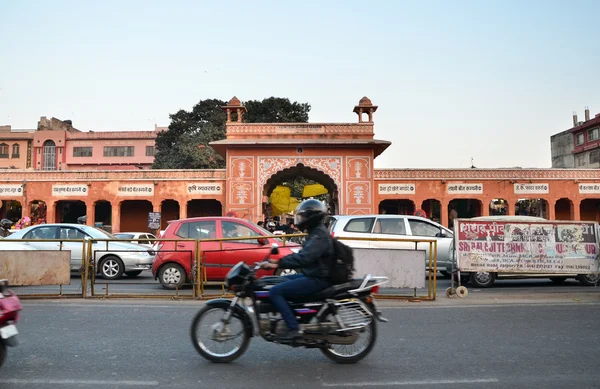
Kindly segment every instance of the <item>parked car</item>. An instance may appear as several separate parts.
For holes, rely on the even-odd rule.
[[[31,250],[35,250],[35,248],[30,245],[25,244],[25,243],[18,242],[14,242],[2,241],[6,239],[0,238],[0,250],[3,251],[12,251]],[[13,239],[11,235],[10,237],[6,238],[7,239]]]
[[[280,246],[279,256],[270,258],[277,259],[294,252],[299,251],[300,245],[288,242],[284,248],[282,239],[276,237],[266,230],[247,220],[230,217],[197,217],[169,222],[162,238],[167,239],[211,239],[233,237],[261,236],[261,238],[250,240],[237,240],[205,242],[201,242],[202,260],[206,268],[206,276],[208,281],[223,281],[228,271],[241,260],[250,265],[265,259],[271,248],[271,244],[276,243]],[[167,289],[173,289],[191,281],[192,274],[191,268],[195,258],[196,246],[195,241],[164,242],[158,241],[154,247],[156,251],[156,257],[152,269],[153,276]],[[273,272],[258,271],[259,277]]]
[[[350,238],[382,238],[433,239],[437,240],[437,268],[443,275],[449,275],[452,269],[451,261],[454,244],[453,231],[437,223],[425,218],[408,215],[395,215],[385,214],[383,215],[358,215],[330,216],[328,223],[329,230],[333,237]],[[403,249],[414,250],[416,244],[412,242],[364,241],[343,239],[343,243],[355,248],[392,249]],[[429,243],[417,243],[417,249],[426,251],[426,266],[429,266]]]
[[[492,286],[497,279],[520,279],[543,278],[548,278],[555,283],[560,284],[570,278],[576,279],[582,284],[588,286],[596,285],[600,280],[600,274],[583,274],[579,275],[573,274],[543,273],[512,273],[490,272],[461,272],[461,280],[464,284],[468,282],[477,287],[483,288]],[[515,215],[517,216],[500,215],[498,216],[489,216],[475,217],[468,220],[474,221],[495,222],[513,222],[517,223],[540,222],[545,222],[549,220],[541,217]]]
[[[103,278],[111,280],[121,278],[123,274],[132,277],[138,276],[144,270],[150,270],[155,257],[154,251],[145,246],[120,241],[111,234],[103,230],[89,226],[77,224],[43,224],[29,227],[18,231],[11,235],[10,239],[19,239],[28,240],[25,244],[39,250],[60,250],[60,242],[45,242],[36,240],[57,239],[82,240],[87,239],[91,240],[97,267],[97,271]],[[82,262],[83,246],[81,242],[62,242],[62,250],[71,250],[71,271],[79,271]],[[108,246],[106,241],[96,241],[109,239]]]
[[[118,239],[128,241],[132,243],[136,243],[140,245],[151,247],[154,245],[156,238],[153,234],[142,232],[123,232],[119,233],[112,234]]]

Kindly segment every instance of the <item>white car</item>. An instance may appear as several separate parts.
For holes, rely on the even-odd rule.
[[[136,243],[140,245],[151,247],[153,246],[156,239],[157,239],[153,234],[142,232],[123,232],[119,233],[112,234],[118,239],[128,241],[132,243]]]
[[[35,250],[35,248],[25,243],[4,241],[1,237],[0,240],[0,250],[3,251],[12,251],[31,250]],[[7,238],[10,239],[12,238]]]
[[[93,253],[97,267],[97,271],[105,279],[113,280],[121,278],[124,274],[130,277],[135,277],[141,274],[143,270],[151,269],[155,256],[155,252],[146,246],[120,241],[111,234],[103,230],[89,226],[77,224],[64,224],[44,224],[27,227],[12,234],[10,238],[26,240],[24,244],[29,245],[38,250],[59,250],[60,242],[47,240],[70,240],[62,243],[62,250],[71,250],[71,271],[78,271],[81,266],[83,251],[83,240],[91,240]]]

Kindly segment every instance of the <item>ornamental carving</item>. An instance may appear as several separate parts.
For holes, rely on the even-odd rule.
[[[230,177],[235,178],[254,178],[254,157],[231,157],[229,165],[230,173]]]
[[[348,179],[371,179],[371,172],[370,157],[348,157],[346,164],[346,174]]]
[[[230,188],[229,192],[230,196],[229,204],[247,204],[251,205],[254,204],[253,187],[253,182],[243,181],[236,181],[230,183]]]
[[[259,157],[259,189],[262,189],[269,178],[275,174],[285,169],[296,166],[300,164],[320,171],[332,178],[336,184],[338,188],[341,188],[341,157],[324,157],[320,158],[312,157]]]
[[[347,204],[363,204],[367,205],[371,204],[371,187],[369,182],[353,182],[347,184]]]

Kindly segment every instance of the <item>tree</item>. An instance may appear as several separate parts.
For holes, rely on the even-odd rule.
[[[225,161],[208,143],[225,138],[226,114],[221,108],[228,103],[217,99],[201,100],[190,112],[182,110],[170,115],[171,123],[168,130],[158,133],[156,140],[156,152],[153,169],[213,169],[225,167]],[[244,122],[253,123],[270,123],[307,122],[311,106],[307,103],[290,102],[287,98],[270,97],[261,101],[255,100],[248,101],[244,104],[249,112],[244,115]]]

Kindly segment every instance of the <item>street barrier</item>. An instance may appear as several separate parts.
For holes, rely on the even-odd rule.
[[[86,240],[66,239],[11,239],[7,237],[0,242],[14,242],[28,244],[33,249],[16,251],[0,250],[0,273],[0,278],[9,278],[9,285],[14,285],[13,291],[24,299],[33,298],[85,298],[86,283],[85,270],[87,259],[87,244]],[[80,276],[80,282],[72,283],[72,267],[76,265]],[[80,255],[81,259],[77,259]]]

